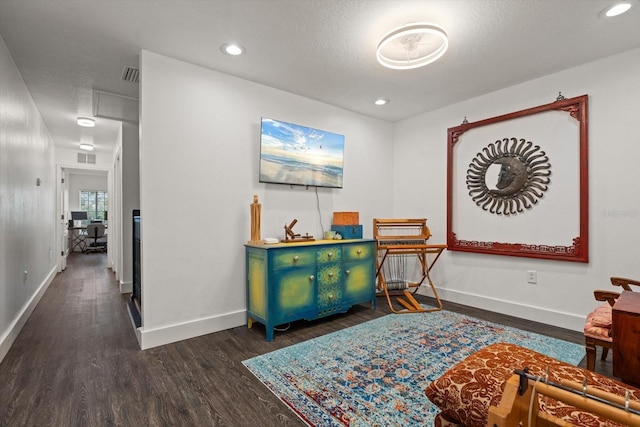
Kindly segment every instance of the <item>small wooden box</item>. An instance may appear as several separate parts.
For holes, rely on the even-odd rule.
[[[332,224],[337,225],[356,225],[360,224],[359,217],[359,212],[333,212],[333,220]]]

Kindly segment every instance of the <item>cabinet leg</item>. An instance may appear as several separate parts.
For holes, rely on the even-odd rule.
[[[269,326],[266,326],[266,339],[269,343],[270,342],[273,340],[274,332],[274,328]]]
[[[253,318],[249,317],[248,316],[247,323],[248,329],[252,328],[253,322]]]

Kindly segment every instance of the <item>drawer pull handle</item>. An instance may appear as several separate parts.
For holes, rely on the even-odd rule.
[[[346,270],[345,274],[346,272],[346,275],[348,275],[350,274],[350,270]]]
[[[361,255],[362,254],[362,250],[360,249],[358,249],[357,252],[358,255]]]
[[[329,294],[328,297],[329,300],[333,300],[334,299],[334,295],[333,294]]]
[[[310,281],[313,281],[314,280],[314,276],[312,275],[310,275],[309,278]]]
[[[333,257],[333,253],[331,252],[329,252],[328,255],[329,258]]]
[[[334,275],[334,273],[333,272],[329,272],[328,275],[329,277],[333,277]]]
[[[294,262],[297,262],[299,260],[299,256],[294,256],[293,259]]]

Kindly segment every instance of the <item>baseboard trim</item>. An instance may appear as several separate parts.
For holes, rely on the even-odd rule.
[[[29,300],[23,307],[21,311],[16,317],[9,327],[0,338],[0,363],[6,355],[37,305],[57,274],[58,267],[56,264],[48,274],[45,279],[34,293]]]
[[[153,329],[142,327],[136,329],[137,338],[141,348],[143,350],[212,333],[244,325],[246,322],[246,309],[237,311],[195,320]]]
[[[533,306],[511,301],[488,297],[481,295],[440,288],[437,288],[437,292],[442,300],[453,302],[520,318],[563,328],[576,331],[583,331],[585,317],[579,315],[551,310],[546,308]],[[426,292],[425,295],[430,296],[430,292]]]
[[[132,293],[133,289],[132,288],[133,286],[132,281],[128,281],[124,282],[125,281],[120,281],[119,285],[121,294]]]

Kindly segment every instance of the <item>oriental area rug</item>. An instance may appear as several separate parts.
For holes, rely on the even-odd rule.
[[[507,342],[517,344],[574,365],[578,365],[585,355],[584,346],[443,310],[431,313],[389,315],[355,326],[243,361],[245,366],[282,401],[286,404],[309,426],[431,426],[438,410],[424,395],[425,387],[449,368],[478,350],[496,342]]]

